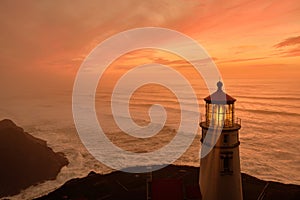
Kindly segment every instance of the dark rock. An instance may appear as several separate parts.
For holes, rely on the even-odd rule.
[[[18,194],[21,190],[33,185],[40,183],[46,180],[55,179],[62,167],[69,163],[62,153],[55,153],[52,149],[48,147],[45,141],[34,137],[27,133],[21,128],[17,126],[10,120],[6,119],[1,121],[0,122],[0,187],[0,197],[8,196]]]

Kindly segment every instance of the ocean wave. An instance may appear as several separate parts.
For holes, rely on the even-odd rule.
[[[249,112],[257,114],[271,115],[286,116],[300,117],[300,114],[299,113],[295,113],[286,111],[282,112],[284,111],[265,110],[261,110],[244,108],[236,108],[237,111],[248,112]]]

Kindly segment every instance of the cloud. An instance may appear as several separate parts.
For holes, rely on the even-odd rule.
[[[286,47],[300,44],[300,36],[295,36],[297,37],[292,37],[288,38],[281,42],[273,46],[276,48]]]
[[[245,62],[250,61],[261,60],[269,58],[270,57],[256,57],[254,58],[247,58],[233,59],[225,60],[217,62],[220,63],[226,63],[241,62]]]
[[[232,50],[234,53],[234,54],[238,55],[236,54],[244,54],[246,52],[251,52],[256,51],[259,47],[256,45],[238,45],[240,46],[233,47]]]
[[[291,57],[300,56],[300,36],[294,36],[296,37],[291,37],[286,39],[281,42],[276,44],[272,47],[277,48],[274,50],[277,52],[273,54],[282,57]]]
[[[282,38],[282,34],[296,31],[292,28],[298,26],[300,5],[297,0],[285,1],[266,1],[260,2],[245,0],[223,2],[219,0],[213,1],[205,1],[191,0],[187,1],[177,0],[152,0],[146,1],[132,0],[113,2],[109,0],[92,0],[87,3],[83,1],[73,1],[70,5],[70,1],[62,0],[58,2],[49,0],[41,1],[20,1],[17,5],[11,1],[1,0],[0,5],[0,47],[0,57],[2,66],[9,68],[25,68],[31,66],[44,67],[44,69],[59,68],[63,69],[72,67],[76,70],[83,58],[99,43],[113,34],[132,28],[147,26],[157,26],[174,29],[185,33],[202,42],[204,46],[212,52],[212,56],[228,58],[239,58],[232,61],[238,62],[251,60],[268,55],[269,49],[260,48],[268,45],[268,48],[274,44],[274,37],[267,38],[266,34]],[[279,43],[278,48],[294,41],[298,36]],[[225,50],[231,46],[238,46],[232,50],[232,55]],[[298,55],[297,49],[290,49],[290,55]],[[183,63],[173,61],[179,65]]]
[[[280,55],[282,57],[291,57],[300,56],[300,45],[297,46],[297,47],[290,49],[282,51],[279,53],[277,54]]]
[[[24,63],[29,63],[30,67],[34,63],[40,65],[48,63],[53,67],[53,65],[60,63],[64,60],[68,62],[78,58],[92,50],[96,45],[108,37],[118,32],[133,28],[147,26],[151,26],[174,27],[188,16],[194,8],[196,1],[164,0],[160,1],[155,0],[145,1],[136,0],[120,1],[113,3],[109,0],[95,0],[87,2],[81,1],[75,1],[71,3],[63,0],[58,2],[50,1],[29,1],[24,2],[20,1],[17,6],[12,1],[0,1],[0,25],[1,29],[0,36],[1,40],[0,59],[13,67],[24,67]],[[11,65],[12,60],[18,63]]]
[[[267,33],[272,32],[273,36],[277,34],[279,35],[288,30],[281,27],[292,27],[291,25],[297,26],[299,19],[300,4],[297,0],[285,1],[262,1],[236,0],[223,2],[219,0],[214,1],[205,1],[198,7],[198,11],[191,20],[186,22],[186,26],[192,30],[202,34],[214,34],[214,39],[217,36],[224,40],[226,37],[227,41],[229,38],[234,40],[241,36],[254,36],[258,37],[261,36],[262,32]],[[277,29],[275,33],[273,28]]]

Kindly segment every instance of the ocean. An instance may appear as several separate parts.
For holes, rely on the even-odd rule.
[[[235,115],[242,119],[242,127],[240,131],[240,147],[241,171],[261,179],[296,184],[300,184],[300,155],[299,151],[300,143],[300,85],[298,79],[229,78],[223,78],[227,93],[237,99],[235,106]],[[113,170],[94,159],[81,143],[75,128],[72,116],[72,88],[51,88],[49,94],[20,94],[12,98],[1,98],[0,102],[3,106],[0,110],[0,118],[10,118],[29,133],[39,138],[46,140],[50,147],[65,154],[70,162],[68,166],[63,168],[56,180],[48,181],[28,188],[11,199],[28,199],[43,195],[57,188],[69,179],[86,176],[92,170],[99,173],[107,173]],[[153,88],[149,86],[151,94],[147,88],[142,89],[132,99],[130,111],[136,123],[142,125],[149,121],[147,110],[151,104],[156,103],[164,105],[168,115],[168,119],[160,137],[153,140],[136,141],[122,133],[113,123],[111,113],[106,111],[110,104],[110,98],[109,93],[103,92],[96,95],[96,107],[99,120],[109,138],[116,144],[127,150],[138,152],[149,151],[153,150],[152,141],[157,149],[166,144],[176,133],[178,126],[180,110],[178,103],[171,92],[159,87]],[[199,166],[200,132],[200,128],[190,148],[174,164],[182,165]],[[209,94],[207,88],[200,84],[195,89],[198,99],[200,113],[204,114],[204,103],[203,98]],[[118,100],[120,104],[125,103],[124,98],[120,93]],[[189,105],[189,99],[184,99],[184,104]],[[139,145],[133,145],[137,141]]]

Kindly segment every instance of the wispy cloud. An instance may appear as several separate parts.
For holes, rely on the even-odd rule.
[[[297,47],[286,50],[279,51],[281,52],[276,55],[280,55],[282,57],[291,57],[300,56],[300,45],[298,46]]]
[[[250,61],[261,60],[269,58],[270,57],[257,57],[253,58],[246,58],[232,59],[220,61],[217,63],[226,63],[241,62],[245,62]]]
[[[295,36],[297,37],[292,37],[288,38],[281,42],[275,45],[273,46],[277,48],[285,47],[289,46],[298,45],[300,44],[300,36]]]
[[[274,49],[275,47],[277,52],[274,54],[283,57],[291,57],[300,56],[300,36],[295,36],[297,37],[292,37],[288,38],[281,42],[274,45]]]

